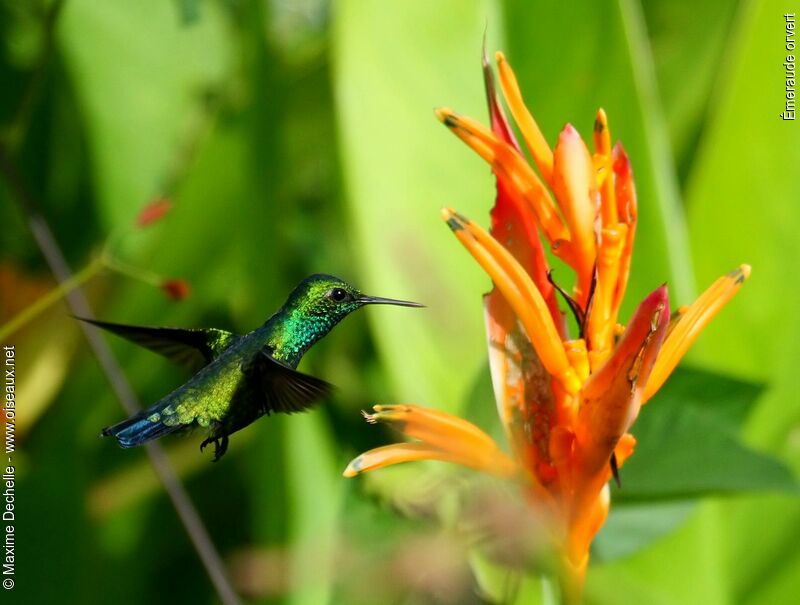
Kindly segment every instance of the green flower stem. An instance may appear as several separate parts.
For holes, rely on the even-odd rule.
[[[104,251],[100,257],[100,262],[105,268],[138,281],[152,285],[156,287],[160,287],[164,279],[157,274],[121,261]]]
[[[17,331],[51,306],[63,298],[69,293],[105,269],[157,287],[161,286],[163,278],[157,274],[131,265],[117,259],[109,253],[106,246],[103,251],[83,269],[16,315],[9,321],[0,327],[0,341]]]
[[[89,263],[86,267],[30,305],[20,312],[9,321],[0,327],[0,341],[2,341],[28,323],[51,306],[63,298],[71,291],[78,287],[100,272],[105,266],[102,258],[97,258]]]

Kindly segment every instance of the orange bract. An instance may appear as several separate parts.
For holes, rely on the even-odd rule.
[[[501,476],[516,475],[532,501],[543,505],[553,514],[552,545],[561,560],[563,586],[568,598],[580,594],[592,539],[605,521],[609,504],[608,484],[614,463],[619,467],[633,452],[636,439],[628,432],[643,405],[665,381],[705,325],[729,301],[750,273],[746,264],[719,279],[696,302],[670,317],[667,285],[658,287],[640,303],[626,327],[618,325],[618,315],[627,285],[637,221],[637,202],[630,162],[621,145],[612,146],[607,117],[602,108],[596,115],[592,154],[574,127],[566,125],[552,151],[525,105],[515,77],[503,54],[496,54],[502,90],[536,166],[530,165],[515,139],[495,94],[491,70],[483,63],[492,129],[446,109],[437,109],[436,116],[490,165],[497,179],[497,195],[489,232],[449,208],[442,215],[454,234],[494,282],[494,288],[485,298],[485,319],[489,343],[488,354],[498,412],[514,457],[507,457],[488,436],[462,419],[414,406],[378,407],[368,420],[390,422],[418,443],[394,444],[361,455],[346,468],[347,476],[395,463],[423,459],[446,460]],[[579,335],[570,339],[554,293],[538,232],[553,252],[576,272],[571,294],[564,293],[577,320]]]

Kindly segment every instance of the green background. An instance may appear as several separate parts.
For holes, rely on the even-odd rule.
[[[376,402],[415,402],[465,414],[495,431],[480,300],[490,283],[441,222],[438,208],[449,205],[486,224],[493,197],[493,179],[482,161],[436,122],[432,109],[441,105],[486,120],[480,56],[484,34],[490,51],[503,49],[516,71],[526,100],[551,145],[567,121],[588,137],[597,107],[606,109],[613,138],[622,140],[633,164],[639,200],[637,247],[623,318],[645,294],[667,280],[674,305],[688,303],[718,276],[745,261],[753,266],[752,278],[691,349],[685,369],[645,408],[637,428],[641,449],[625,469],[613,515],[598,538],[586,589],[589,603],[722,604],[794,603],[800,591],[800,509],[790,471],[800,468],[800,405],[796,349],[800,336],[794,266],[800,257],[797,175],[800,153],[797,122],[783,121],[786,3],[720,0],[710,2],[379,0],[65,1],[50,29],[51,2],[1,0],[0,5],[0,126],[4,142],[75,271],[86,265],[110,237],[117,257],[158,274],[187,279],[193,291],[186,301],[171,302],[156,288],[109,272],[92,279],[85,288],[99,317],[127,323],[220,327],[245,332],[257,326],[278,307],[296,282],[311,272],[333,272],[372,294],[423,301],[426,311],[374,307],[352,316],[309,354],[300,367],[339,386],[333,402],[304,416],[265,419],[233,437],[228,455],[216,465],[197,452],[198,436],[164,442],[242,597],[264,603],[469,603],[504,594],[510,602],[536,603],[543,598],[536,580],[510,583],[437,536],[451,536],[448,488],[470,474],[433,464],[391,469],[356,482],[339,476],[353,454],[397,437],[363,423],[358,412]],[[6,596],[27,603],[214,603],[216,596],[142,450],[124,451],[97,437],[99,429],[122,418],[122,410],[65,307],[56,306],[7,339],[18,349],[17,588]],[[3,322],[55,286],[24,219],[6,187],[0,187],[0,311]],[[154,401],[182,380],[168,362],[115,338],[110,342],[142,402]],[[141,207],[161,195],[175,202],[169,217],[145,231],[131,228]]]

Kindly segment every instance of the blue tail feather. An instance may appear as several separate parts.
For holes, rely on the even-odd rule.
[[[178,430],[181,426],[170,426],[166,425],[162,422],[153,422],[148,419],[147,412],[143,412],[112,426],[103,429],[102,436],[113,436],[118,440],[121,447],[125,448],[129,448],[137,446]]]

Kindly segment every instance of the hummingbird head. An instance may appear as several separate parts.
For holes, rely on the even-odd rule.
[[[315,274],[302,281],[295,289],[290,296],[286,306],[291,308],[293,312],[313,321],[328,325],[328,329],[352,312],[368,304],[385,304],[412,307],[422,307],[423,305],[413,302],[365,295],[356,288],[339,278],[324,274]]]
[[[268,321],[272,321],[277,317],[277,330],[270,343],[276,353],[291,364],[296,365],[306,350],[323,337],[340,321],[350,313],[368,304],[387,304],[412,307],[423,307],[418,303],[384,298],[365,295],[353,286],[336,277],[323,274],[315,274],[305,279],[295,288],[278,314]]]

